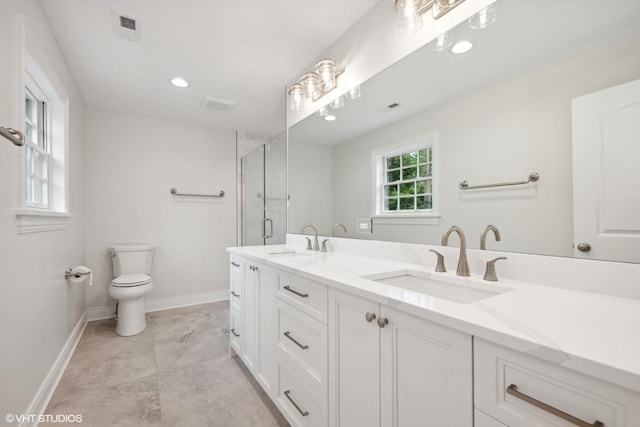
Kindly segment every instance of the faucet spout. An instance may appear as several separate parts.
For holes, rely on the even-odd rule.
[[[456,232],[458,234],[460,242],[460,251],[456,274],[459,276],[470,276],[469,268],[467,259],[466,250],[466,239],[464,234],[462,230],[457,226],[452,226],[447,229],[443,235],[441,244],[444,246],[447,246],[449,236],[452,232]]]
[[[332,236],[335,236],[335,232],[338,227],[340,227],[343,229],[344,233],[348,233],[347,232],[346,226],[343,223],[339,222],[335,224],[332,229]]]
[[[313,250],[315,251],[319,251],[320,249],[318,239],[318,231],[316,227],[312,224],[311,223],[307,223],[302,226],[300,233],[303,234],[306,228],[312,228],[314,232],[314,243]]]
[[[480,249],[482,250],[486,250],[486,239],[489,232],[490,231],[492,231],[494,235],[496,241],[500,241],[501,239],[500,233],[498,229],[493,225],[489,225],[482,231],[481,236],[481,240]]]

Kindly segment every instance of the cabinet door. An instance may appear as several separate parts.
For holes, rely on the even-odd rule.
[[[472,337],[467,335],[382,305],[379,313],[382,319],[387,319],[389,323],[380,329],[381,379],[381,414],[383,426],[410,427],[436,426],[441,427],[471,427],[473,423],[472,378]]]
[[[230,260],[230,309],[235,310],[239,313],[241,309],[242,276],[241,263],[240,259],[235,255],[231,255]]]
[[[380,426],[380,375],[379,328],[375,320],[368,322],[365,317],[367,313],[377,314],[379,304],[345,293],[330,288],[329,309],[329,378],[331,378],[329,392],[330,426],[341,427],[365,426],[370,427]]]
[[[276,338],[275,333],[275,296],[277,284],[277,275],[275,270],[256,264],[259,283],[258,292],[258,302],[257,311],[259,343],[258,379],[269,396],[273,394],[275,386],[275,342]]]
[[[256,263],[246,259],[242,264],[243,266],[243,279],[242,306],[242,324],[243,328],[242,341],[242,359],[248,368],[256,375],[257,371],[259,356],[259,325],[258,316],[259,294],[259,272]]]

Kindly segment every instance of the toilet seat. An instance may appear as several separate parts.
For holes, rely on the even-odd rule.
[[[141,286],[147,284],[151,282],[151,277],[145,274],[127,274],[116,277],[111,283],[111,286],[118,287],[132,287]]]

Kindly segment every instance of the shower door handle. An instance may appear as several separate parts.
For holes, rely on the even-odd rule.
[[[263,219],[262,229],[263,233],[263,238],[269,238],[273,237],[273,222],[271,219],[267,218]],[[266,223],[269,222],[269,227],[270,231],[268,235],[266,232]]]

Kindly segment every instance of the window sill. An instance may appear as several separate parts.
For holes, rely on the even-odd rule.
[[[67,229],[73,214],[66,212],[56,212],[47,210],[43,210],[31,208],[22,208],[16,209],[17,225],[18,234],[35,233],[40,232],[62,230]]]
[[[437,213],[419,214],[400,214],[372,215],[374,223],[380,225],[436,225],[440,224],[441,215]]]

